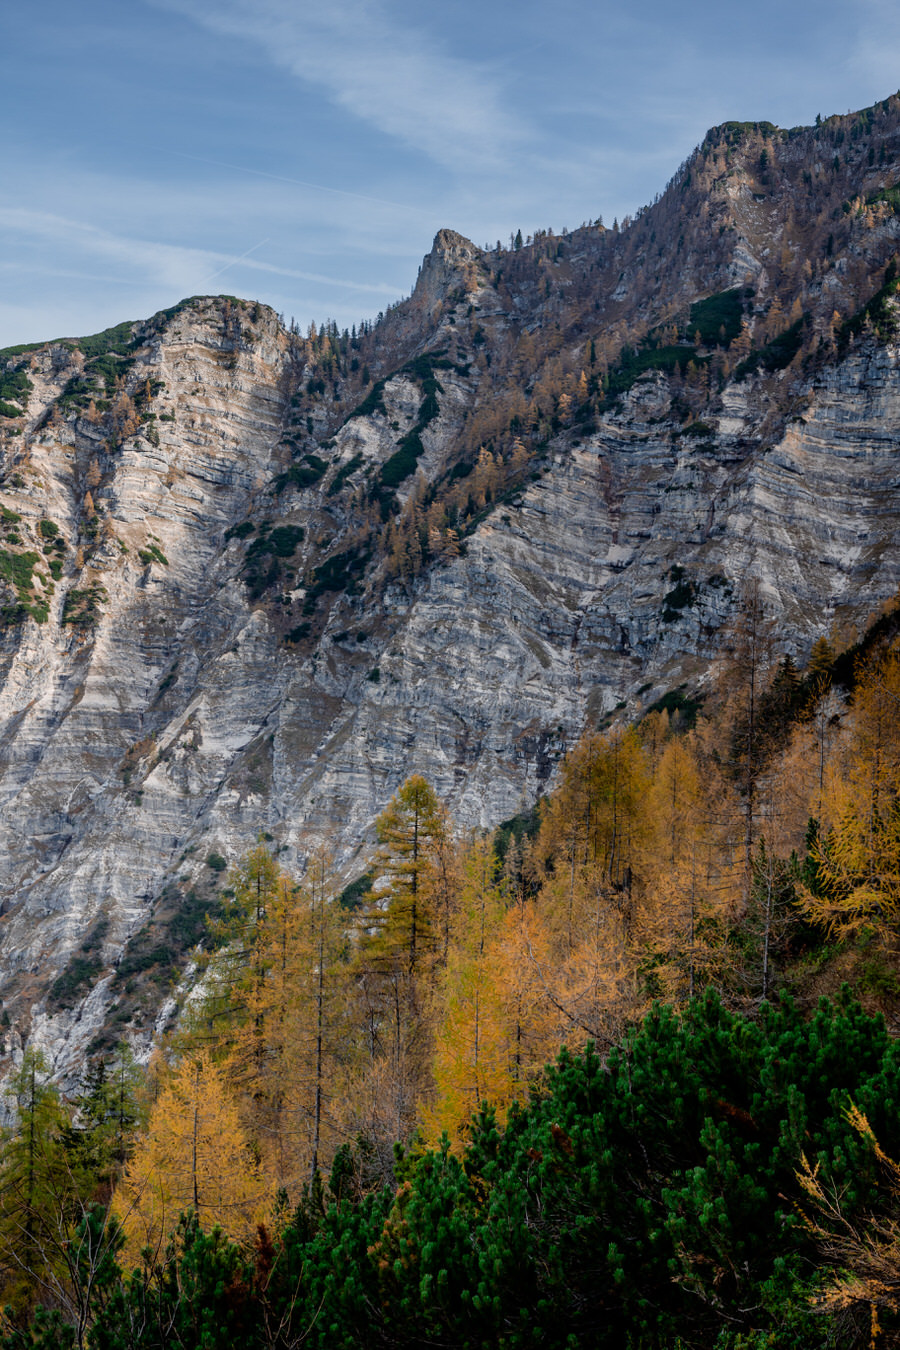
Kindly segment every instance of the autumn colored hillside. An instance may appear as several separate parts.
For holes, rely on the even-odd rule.
[[[852,646],[823,635],[806,670],[774,658],[764,615],[750,592],[708,707],[675,697],[634,725],[588,734],[564,763],[558,787],[533,811],[488,834],[461,834],[425,779],[410,777],[378,819],[379,848],[370,872],[336,895],[324,853],[298,884],[260,843],[230,873],[221,915],[204,940],[203,978],[145,1075],[122,1047],[70,1103],[61,1099],[32,1054],[12,1082],[20,1113],[0,1163],[0,1247],[9,1347],[76,1335],[91,1345],[155,1345],[162,1319],[212,1318],[210,1334],[288,1346],[303,1324],[314,1345],[504,1344],[691,1345],[868,1345],[873,1326],[890,1346],[900,1280],[896,1181],[898,1063],[891,1036],[900,988],[897,935],[900,773],[900,611],[892,604]],[[515,1176],[532,1200],[503,1233],[495,1227]],[[476,1273],[458,1245],[463,1231],[475,1233]]]

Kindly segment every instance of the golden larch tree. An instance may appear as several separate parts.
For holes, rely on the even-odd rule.
[[[232,1238],[249,1241],[271,1208],[272,1194],[247,1143],[236,1102],[228,1089],[225,1072],[205,1049],[184,1058],[167,1079],[151,1111],[147,1131],[138,1144],[114,1195],[114,1211],[126,1234],[128,1254],[134,1261],[145,1246],[158,1253],[183,1212],[194,1210],[206,1228],[219,1224]]]

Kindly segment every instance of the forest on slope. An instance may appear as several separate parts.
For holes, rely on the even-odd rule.
[[[424,777],[410,777],[380,816],[373,870],[337,894],[324,851],[297,884],[262,842],[231,870],[224,904],[199,953],[203,977],[145,1073],[123,1047],[93,1070],[77,1099],[64,1101],[32,1052],[11,1081],[18,1116],[0,1155],[0,1250],[5,1346],[490,1346],[890,1346],[900,1335],[900,1057],[893,1035],[900,993],[897,923],[900,898],[900,606],[891,603],[862,634],[821,636],[805,671],[776,656],[757,591],[748,590],[706,705],[676,694],[636,724],[589,732],[565,760],[556,790],[533,811],[488,834],[460,832]]]

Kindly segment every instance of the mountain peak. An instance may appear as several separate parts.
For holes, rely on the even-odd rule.
[[[436,256],[448,262],[457,262],[473,261],[481,256],[481,250],[474,243],[464,236],[451,229],[444,228],[438,231],[435,236],[429,258]]]
[[[466,273],[483,257],[482,250],[464,236],[453,230],[444,228],[438,231],[434,239],[431,250],[423,260],[414,294],[430,307],[444,300],[449,292],[457,287],[464,281]]]

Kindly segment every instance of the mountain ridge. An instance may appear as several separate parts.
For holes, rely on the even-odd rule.
[[[513,241],[510,249],[482,250],[452,230],[439,230],[410,297],[352,335],[327,323],[303,336],[263,305],[230,297],[196,298],[103,334],[0,353],[0,573],[7,587],[0,638],[3,834],[0,844],[3,998],[13,1017],[5,1051],[15,1058],[28,1035],[65,1071],[114,1026],[147,1045],[203,923],[175,942],[178,916],[215,905],[216,873],[205,857],[237,857],[264,830],[294,869],[330,839],[346,880],[362,870],[373,818],[408,771],[424,771],[467,824],[489,826],[531,804],[584,727],[632,716],[672,689],[707,689],[746,581],[756,581],[779,631],[780,648],[803,658],[822,630],[860,623],[900,587],[893,454],[900,428],[893,264],[900,236],[897,202],[900,102],[895,96],[863,112],[787,133],[761,123],[716,127],[636,220]],[[80,960],[90,971],[65,997],[49,991]]]

